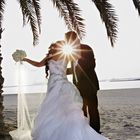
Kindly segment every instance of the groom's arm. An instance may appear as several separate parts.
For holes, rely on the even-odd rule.
[[[69,69],[68,67],[66,73],[68,75],[73,74],[73,63],[75,62],[71,61]]]

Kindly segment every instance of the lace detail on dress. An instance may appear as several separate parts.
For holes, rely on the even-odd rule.
[[[54,86],[58,83],[56,82],[63,82],[68,80],[66,75],[67,63],[69,63],[65,61],[61,59],[62,60],[58,60],[56,61],[52,59],[48,62],[49,68],[49,70],[50,76],[48,80],[48,89],[47,93],[49,94],[52,88],[53,90]]]
[[[51,59],[49,62],[49,64],[50,76],[54,74],[59,75],[66,76],[67,63],[69,62],[63,60],[63,59],[55,61],[56,60]]]

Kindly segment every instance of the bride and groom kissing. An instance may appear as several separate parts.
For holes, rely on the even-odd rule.
[[[49,70],[49,76],[48,83],[47,94],[42,103],[38,111],[37,115],[35,119],[34,124],[31,135],[33,140],[94,140],[92,139],[99,140],[103,140],[108,139],[100,134],[100,121],[98,109],[98,105],[97,92],[99,89],[99,84],[97,76],[95,70],[95,61],[94,54],[92,50],[89,46],[85,44],[81,44],[77,34],[73,31],[68,31],[70,32],[65,33],[65,41],[58,41],[50,46],[49,49],[48,55],[39,62],[27,58],[23,58],[22,62],[23,61],[27,62],[32,65],[38,67],[45,66],[47,75]],[[62,50],[64,44],[69,44],[74,49],[74,53],[68,54],[62,54],[61,50]],[[67,74],[73,74],[73,84],[67,80]],[[66,68],[69,61],[71,62],[71,68]],[[86,118],[89,117],[89,120]]]

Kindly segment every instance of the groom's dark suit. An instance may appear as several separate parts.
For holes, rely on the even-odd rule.
[[[82,58],[78,59],[78,63],[75,67],[76,76],[77,78],[77,83],[74,74],[73,75],[73,82],[77,87],[79,89],[80,93],[83,98],[84,105],[83,106],[83,110],[86,117],[87,115],[87,108],[85,107],[88,107],[88,111],[90,119],[90,126],[98,132],[100,131],[100,121],[98,109],[98,105],[97,92],[99,89],[99,84],[97,76],[95,70],[95,60],[93,50],[87,45],[83,44],[82,43],[80,47],[81,53],[81,57]]]

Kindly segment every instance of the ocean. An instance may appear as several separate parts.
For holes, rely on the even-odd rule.
[[[140,81],[139,79],[135,80],[137,79],[112,79],[110,80],[103,80],[99,81],[101,91],[102,90],[118,89],[138,88],[140,88]],[[33,83],[29,85],[22,85],[20,90],[24,93],[45,93],[47,90],[47,83]],[[3,90],[4,91],[3,94],[17,94],[19,91],[19,86],[17,85],[4,85]]]

